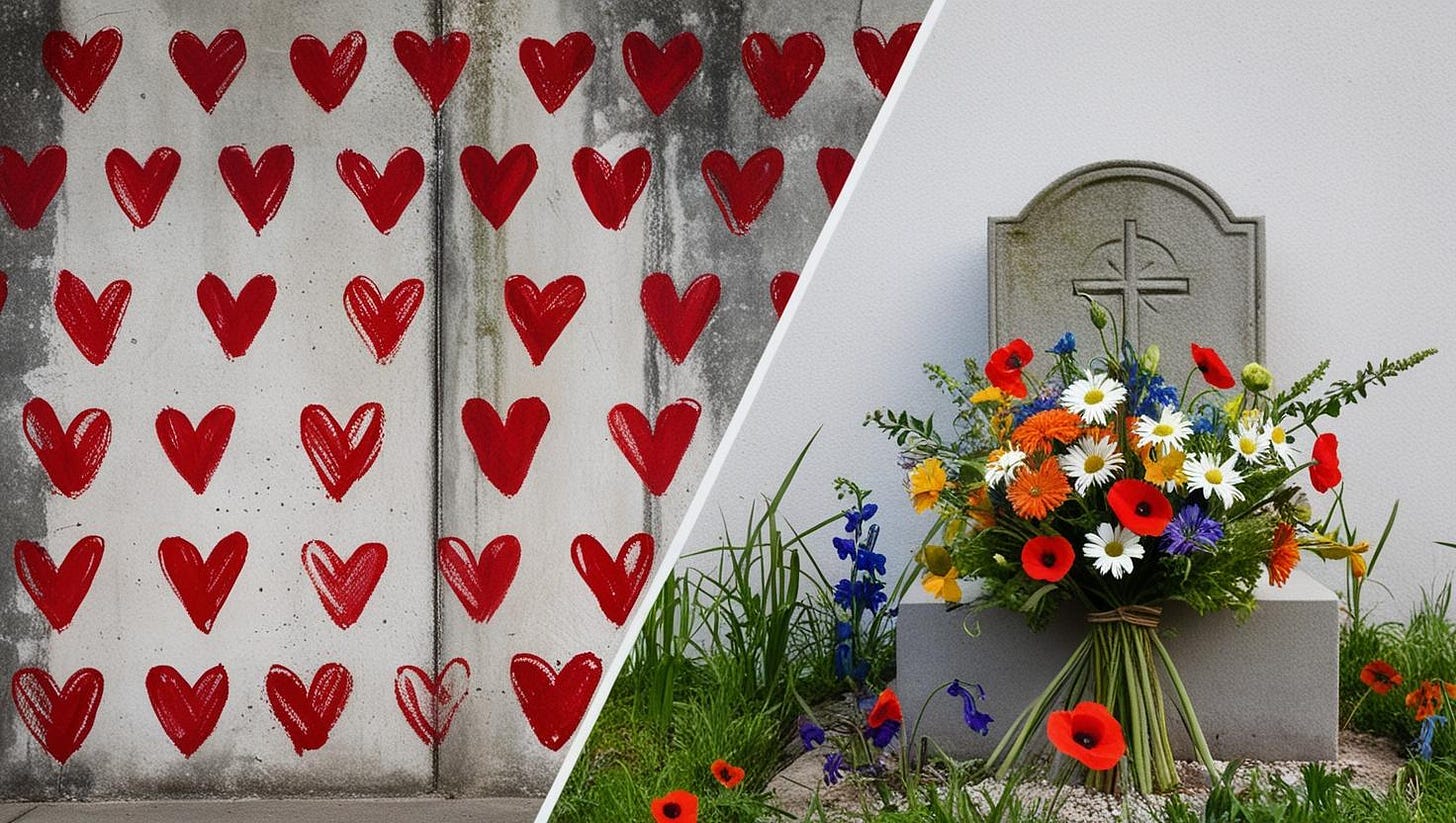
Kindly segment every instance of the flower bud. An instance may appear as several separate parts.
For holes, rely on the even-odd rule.
[[[1252,392],[1265,392],[1272,386],[1273,380],[1272,374],[1258,362],[1251,362],[1242,369],[1241,380],[1246,389]]]
[[[1109,316],[1106,310],[1094,300],[1088,297],[1090,308],[1090,318],[1094,327],[1100,331],[1106,327],[1109,321]]]
[[[1150,344],[1139,359],[1140,364],[1144,372],[1151,374],[1156,374],[1160,360],[1160,348],[1155,344]]]

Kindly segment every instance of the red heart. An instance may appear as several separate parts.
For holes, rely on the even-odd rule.
[[[8,297],[8,279],[6,275],[3,271],[0,271],[0,311],[3,311],[3,309]]]
[[[67,31],[51,31],[45,38],[42,45],[42,63],[63,94],[83,113],[89,109],[114,66],[122,48],[122,34],[115,28],[107,27],[80,43]]]
[[[67,157],[65,149],[59,146],[47,146],[36,153],[29,164],[23,156],[8,146],[0,146],[0,203],[18,228],[25,231],[36,227],[61,186],[65,176]]]
[[[340,40],[332,50],[314,36],[306,34],[296,37],[290,49],[290,61],[294,72],[303,90],[327,113],[339,107],[361,71],[367,52],[367,40],[360,31],[351,31]]]
[[[633,31],[624,38],[622,53],[626,72],[638,89],[645,103],[658,116],[662,115],[692,78],[700,66],[703,54],[700,42],[692,32],[683,32],[670,39],[660,48],[645,33]]]
[[[434,112],[438,113],[457,81],[468,59],[471,48],[471,40],[467,33],[454,31],[428,42],[415,31],[402,30],[396,34],[393,42],[396,56],[401,65],[411,77]]]
[[[228,359],[234,359],[245,355],[270,311],[277,293],[276,283],[270,275],[260,274],[253,277],[242,288],[235,299],[225,283],[214,274],[208,272],[198,284],[197,297],[199,305]]]
[[[165,408],[158,414],[155,425],[157,436],[164,452],[178,473],[198,495],[204,494],[229,442],[235,420],[235,409],[226,405],[219,405],[205,415],[195,429],[186,414],[174,408]]]
[[[294,153],[289,145],[275,145],[266,150],[255,164],[250,159],[248,150],[240,145],[227,146],[220,152],[218,163],[221,175],[227,188],[258,235],[276,214],[287,192],[294,168]]]
[[[782,51],[769,33],[757,32],[746,37],[741,48],[743,65],[766,113],[775,120],[785,117],[808,90],[825,59],[825,48],[819,37],[811,32],[800,32],[784,39]]]
[[[328,615],[339,628],[345,629],[356,623],[378,583],[387,564],[387,549],[383,544],[375,542],[361,544],[346,561],[341,559],[327,543],[315,539],[302,548],[302,563]]]
[[[484,475],[504,496],[511,497],[520,490],[550,418],[548,407],[539,397],[524,397],[511,404],[504,423],[493,406],[482,398],[469,398],[462,406],[462,425]]]
[[[337,170],[341,179],[363,206],[371,222],[383,234],[387,234],[396,224],[423,183],[425,171],[422,157],[414,148],[406,147],[400,149],[390,158],[382,176],[364,155],[347,149],[338,155]]]
[[[888,95],[920,27],[920,22],[902,24],[887,41],[884,34],[876,28],[866,26],[859,29],[853,35],[854,48],[866,76],[874,88],[883,96]]]
[[[704,274],[692,282],[679,298],[676,288],[670,275],[658,272],[645,277],[641,287],[640,300],[647,321],[656,334],[668,356],[675,364],[683,363],[713,314],[720,297],[720,280],[715,274]]]
[[[517,653],[512,659],[510,666],[511,681],[527,721],[541,743],[549,749],[559,752],[578,727],[602,674],[602,661],[591,652],[582,652],[571,659],[559,672],[544,659],[530,653]]]
[[[175,536],[164,538],[159,545],[159,561],[165,577],[196,627],[205,634],[209,634],[241,571],[247,556],[248,540],[241,532],[233,532],[220,539],[205,561],[192,543],[181,537]]]
[[[487,622],[499,608],[516,574],[521,557],[520,541],[513,535],[502,535],[487,543],[477,558],[464,540],[454,537],[441,537],[437,545],[438,563],[441,575],[455,593],[471,619],[478,623]]]
[[[417,278],[405,280],[396,285],[387,298],[382,297],[377,285],[367,276],[361,275],[351,280],[344,290],[344,305],[347,316],[379,364],[387,364],[396,353],[402,340],[423,300],[425,288],[423,281]]]
[[[194,684],[188,682],[174,667],[163,665],[152,667],[148,672],[145,683],[154,713],[164,732],[182,754],[188,758],[206,741],[216,726],[229,695],[229,680],[224,665],[218,664],[204,672]]]
[[[384,414],[381,404],[371,402],[359,406],[351,416],[346,431],[323,405],[312,404],[302,410],[300,424],[300,440],[330,498],[340,502],[352,485],[366,473],[375,461],[382,446]]]
[[[654,554],[654,542],[651,534],[639,533],[628,538],[622,545],[616,557],[612,558],[596,538],[588,534],[578,535],[573,541],[571,549],[573,563],[578,573],[592,591],[607,619],[620,627],[625,623],[650,576]]]
[[[642,146],[622,154],[615,167],[593,148],[585,147],[577,151],[573,159],[573,169],[584,199],[592,213],[604,228],[618,230],[624,228],[633,207],[645,188],[651,173],[652,161],[650,152]]]
[[[339,663],[330,662],[322,665],[315,673],[306,691],[299,676],[283,665],[277,664],[271,666],[265,680],[265,687],[272,710],[292,742],[295,752],[301,757],[306,750],[316,750],[325,745],[346,704],[352,690],[353,680],[349,670]]]
[[[519,46],[519,61],[540,102],[548,113],[555,113],[565,102],[595,60],[595,46],[589,35],[582,32],[573,32],[564,36],[554,45],[548,41],[536,38],[525,38]]]
[[[58,492],[74,499],[84,492],[94,480],[108,449],[112,431],[109,415],[102,409],[86,409],[76,416],[66,430],[62,430],[55,412],[47,401],[38,397],[29,401],[23,408],[22,422],[25,435]]]
[[[781,271],[770,281],[770,296],[776,315],[780,318],[796,286],[799,279],[798,273],[787,271]]]
[[[118,280],[109,283],[97,299],[84,282],[67,270],[60,270],[54,305],[58,320],[84,358],[95,365],[101,365],[109,356],[130,299],[132,290],[128,281]]]
[[[80,748],[91,730],[103,692],[103,675],[95,668],[82,668],[73,673],[62,688],[58,690],[50,673],[38,668],[22,668],[12,676],[11,695],[20,717],[33,736],[52,757],[63,764]]]
[[[559,336],[583,302],[586,294],[584,281],[575,275],[568,274],[551,282],[541,291],[530,278],[523,275],[514,275],[506,279],[504,286],[504,300],[506,311],[534,365],[540,365]]]
[[[776,148],[769,146],[749,158],[740,169],[734,157],[725,151],[717,150],[707,153],[702,162],[701,169],[706,185],[722,213],[726,226],[736,235],[745,235],[767,206],[774,193],[782,174],[784,166],[783,154]]]
[[[236,29],[226,29],[219,32],[208,46],[204,46],[199,38],[190,31],[178,31],[171,40],[169,54],[181,78],[191,90],[205,111],[210,115],[243,66],[247,55],[244,37]]]
[[[76,542],[58,568],[46,549],[38,544],[27,540],[18,540],[14,547],[14,564],[18,578],[38,608],[57,632],[64,631],[71,623],[76,612],[88,593],[102,559],[105,541],[99,536],[91,535],[82,538]]]
[[[427,745],[438,745],[445,737],[456,713],[469,692],[470,667],[464,659],[456,657],[447,662],[433,680],[426,671],[411,665],[399,666],[395,682],[395,697],[400,710],[411,727]],[[423,702],[427,696],[429,708],[427,713]]]
[[[536,154],[529,144],[518,144],[505,153],[498,163],[489,151],[480,146],[470,145],[462,150],[459,161],[463,181],[475,207],[498,230],[509,217],[534,178],[538,168]]]
[[[643,413],[631,404],[623,403],[613,407],[608,414],[608,426],[614,441],[652,494],[659,496],[665,493],[672,481],[682,458],[691,440],[701,413],[701,405],[693,399],[681,398],[659,410],[655,425],[649,423]]]
[[[105,164],[108,181],[118,205],[136,228],[144,228],[154,221],[165,197],[169,191],[180,166],[180,153],[169,147],[159,147],[151,154],[144,167],[124,150],[117,147],[108,154]]]
[[[834,147],[824,147],[818,151],[816,167],[830,207],[836,203],[854,163],[854,156],[846,149]]]

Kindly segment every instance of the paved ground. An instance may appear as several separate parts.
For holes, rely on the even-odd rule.
[[[66,803],[0,803],[0,823],[61,823],[65,821],[149,823],[276,823],[414,823],[531,823],[539,809],[540,799],[504,798],[454,800],[435,797],[401,799],[260,800]]]

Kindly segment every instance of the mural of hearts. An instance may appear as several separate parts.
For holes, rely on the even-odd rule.
[[[617,626],[622,626],[629,616],[651,573],[655,544],[651,534],[639,533],[628,538],[622,545],[614,559],[598,540],[590,534],[579,534],[572,543],[571,554],[574,567],[595,596],[605,616]]]
[[[153,711],[165,734],[186,758],[190,758],[212,734],[228,699],[229,681],[225,668],[220,663],[202,673],[195,683],[191,683],[174,668],[166,665],[153,666],[148,672],[145,683]]]
[[[235,298],[223,280],[209,272],[199,282],[197,289],[198,304],[227,358],[231,360],[245,355],[272,308],[277,292],[275,279],[267,274],[254,275],[243,287]]]
[[[48,146],[39,150],[28,164],[21,154],[8,146],[0,146],[0,205],[19,229],[28,230],[35,228],[58,191],[66,175],[67,157],[65,149],[59,146]]]
[[[164,538],[159,545],[159,561],[164,575],[194,625],[205,634],[210,632],[238,577],[247,558],[248,540],[241,532],[233,532],[220,539],[205,560],[193,544],[184,538],[175,536]]]
[[[595,45],[590,36],[582,32],[573,32],[564,36],[554,45],[548,41],[536,38],[526,38],[520,44],[519,61],[537,97],[547,112],[554,114],[566,101],[593,63],[595,56]]]
[[[456,537],[441,537],[437,544],[438,564],[441,576],[456,595],[470,618],[477,623],[488,622],[502,603],[516,574],[521,558],[521,547],[518,539],[511,535],[501,535],[485,545],[477,557],[465,541]]]
[[[797,272],[784,271],[779,273],[771,280],[770,287],[771,301],[776,315],[781,316],[798,282],[799,276]]]
[[[808,90],[825,60],[825,48],[821,39],[813,32],[800,32],[784,39],[782,51],[771,35],[757,31],[744,39],[742,46],[742,60],[745,71],[757,94],[765,112],[772,118],[779,119],[785,118]]]
[[[219,32],[208,45],[204,46],[198,36],[189,31],[178,31],[170,42],[169,55],[179,75],[195,96],[206,113],[211,114],[244,65],[247,57],[246,43],[241,33],[234,29],[226,29]]]
[[[111,150],[106,159],[107,178],[118,205],[136,228],[144,228],[154,221],[180,167],[181,157],[175,150],[168,147],[160,147],[153,151],[145,165],[140,164],[125,150],[119,148]]]
[[[42,63],[60,90],[81,113],[88,111],[119,57],[122,47],[122,35],[116,28],[106,28],[80,42],[69,32],[53,31],[45,37],[42,47]]]
[[[853,41],[855,52],[867,78],[881,96],[888,95],[920,27],[920,23],[908,23],[899,27],[887,41],[884,34],[878,29],[866,26],[854,32]]]
[[[54,305],[58,320],[84,358],[95,365],[101,365],[108,358],[131,296],[131,284],[124,280],[116,280],[106,286],[99,297],[95,297],[84,282],[67,270],[60,270]]]
[[[317,38],[307,34],[301,35],[294,40],[290,49],[290,61],[295,75],[304,91],[325,112],[331,112],[341,104],[359,75],[367,54],[367,40],[360,31],[352,31],[343,37],[331,50]]]
[[[438,113],[458,80],[471,52],[471,38],[463,32],[453,31],[430,42],[414,31],[403,30],[396,34],[393,42],[396,58],[413,80],[433,112]]]
[[[720,281],[715,274],[704,274],[692,282],[680,297],[670,275],[663,273],[654,273],[645,278],[641,287],[640,298],[645,317],[671,360],[680,365],[684,362],[711,317],[720,297]]]
[[[462,150],[459,161],[462,178],[471,199],[478,211],[498,231],[509,217],[534,178],[538,169],[537,157],[532,147],[525,143],[511,147],[498,161],[489,151],[480,146],[467,146]]]
[[[342,630],[356,623],[378,583],[387,565],[388,556],[386,547],[380,543],[363,543],[344,561],[326,542],[315,540],[304,545],[302,552],[303,565],[330,619]]]
[[[423,300],[425,288],[423,281],[416,278],[403,281],[396,285],[387,297],[382,297],[378,287],[369,277],[361,275],[351,280],[344,290],[344,305],[347,316],[379,364],[384,366],[393,358]]]
[[[289,145],[275,145],[265,150],[256,163],[252,162],[247,149],[239,144],[223,148],[218,159],[219,171],[227,188],[258,236],[276,214],[288,189],[294,169],[294,153]]]
[[[195,428],[184,413],[174,408],[163,409],[158,415],[155,426],[158,439],[171,464],[197,495],[204,494],[230,440],[236,414],[232,407],[224,405],[215,407],[205,415]]]
[[[282,664],[273,664],[265,679],[265,688],[272,710],[290,739],[297,755],[302,756],[305,751],[316,750],[324,746],[346,705],[353,687],[353,679],[349,670],[339,663],[331,662],[322,665],[315,673],[307,690],[298,675]]]
[[[549,409],[539,397],[525,397],[512,403],[503,422],[491,403],[480,398],[472,398],[463,403],[461,415],[463,427],[484,476],[506,497],[512,497],[520,490],[550,418]]]
[[[634,205],[645,189],[651,173],[652,156],[644,146],[625,152],[614,166],[594,148],[584,147],[574,155],[572,166],[582,194],[592,214],[603,227],[612,230],[624,229]]]
[[[734,235],[745,235],[763,212],[774,193],[784,169],[783,155],[777,148],[768,147],[754,154],[740,168],[731,154],[721,150],[715,150],[707,154],[702,161],[702,175],[713,198],[721,211],[725,224]]]
[[[654,427],[639,409],[628,403],[617,404],[608,412],[608,427],[614,441],[652,494],[660,496],[666,492],[690,443],[701,413],[701,405],[693,399],[681,398],[659,410]]]
[[[19,581],[55,631],[62,632],[69,626],[89,591],[103,557],[104,541],[100,536],[90,535],[82,538],[75,543],[58,567],[45,547],[31,541],[19,539],[14,546],[14,564]]]
[[[22,423],[25,436],[57,491],[72,499],[84,493],[94,480],[109,447],[112,429],[109,415],[102,409],[87,409],[79,413],[63,431],[54,409],[43,398],[34,398],[25,405],[22,412]]]
[[[394,686],[396,701],[407,722],[426,745],[436,746],[445,738],[456,713],[469,692],[470,667],[464,659],[457,657],[447,662],[434,679],[425,671],[409,664],[398,668]]]
[[[557,671],[549,662],[534,654],[520,653],[513,656],[510,665],[510,678],[519,703],[529,725],[542,745],[554,751],[560,750],[576,730],[602,674],[602,661],[594,654],[582,651]]]
[[[854,156],[844,148],[822,147],[817,155],[816,168],[827,199],[831,207],[836,203],[853,165]]]
[[[696,74],[702,61],[703,53],[699,39],[691,32],[683,32],[673,37],[659,48],[653,40],[642,32],[632,31],[624,38],[622,52],[625,70],[641,95],[644,102],[655,115],[661,116]]]
[[[422,184],[425,172],[423,159],[416,149],[406,147],[398,150],[388,161],[382,175],[365,156],[351,150],[340,152],[337,162],[337,171],[342,181],[361,203],[370,221],[380,233],[387,234],[396,224]]]
[[[549,351],[585,299],[586,294],[585,283],[579,276],[567,274],[551,282],[542,290],[531,279],[523,275],[513,275],[506,280],[504,286],[504,302],[506,311],[534,365],[540,366]]]
[[[62,765],[80,748],[91,731],[103,693],[104,681],[102,674],[92,667],[76,670],[59,690],[48,671],[36,668],[21,668],[11,678],[11,695],[21,720],[41,747]]]
[[[305,452],[311,461],[328,496],[340,503],[349,490],[372,466],[383,446],[384,411],[379,403],[365,403],[354,411],[346,428],[341,426],[326,407],[316,404],[303,408],[300,419],[300,438]]]

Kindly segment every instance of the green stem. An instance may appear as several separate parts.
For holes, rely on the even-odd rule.
[[[1198,721],[1188,694],[1169,653],[1159,637],[1154,632],[1151,636],[1153,647],[1161,660],[1178,698],[1179,710],[1197,755],[1207,771],[1210,786],[1216,775],[1216,766]]]
[[[1093,637],[1090,633],[1073,652],[1067,663],[1035,701],[1020,714],[987,759],[987,768],[995,770],[995,776],[999,779],[1006,779],[1034,733],[1045,721],[1051,705],[1068,679],[1077,673],[1089,653]]]

